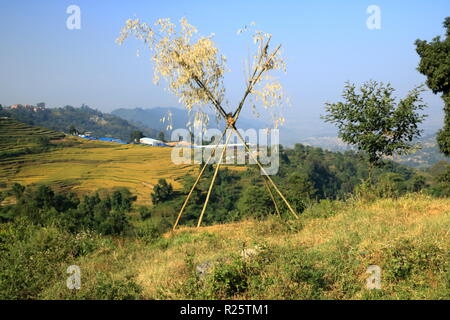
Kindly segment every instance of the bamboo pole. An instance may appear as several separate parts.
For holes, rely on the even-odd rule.
[[[284,196],[270,177],[267,172],[259,161],[254,157],[246,143],[239,131],[236,129],[234,125],[232,127],[244,145],[244,146],[249,153],[250,155],[257,164],[266,177],[280,196],[287,206],[293,215],[298,219],[298,216]]]
[[[263,178],[264,183],[267,189],[274,204],[276,211],[279,216],[281,216],[281,215],[276,202],[273,194],[271,190],[269,184],[268,186],[267,179],[265,178]]]
[[[202,168],[188,195],[185,200],[179,213],[175,223],[172,230],[175,230],[178,224],[184,210],[194,190],[198,183],[206,168],[216,151],[218,147],[228,128],[225,128],[225,129],[222,134],[215,147],[211,153],[208,159]]]
[[[227,146],[232,134],[232,131],[230,131],[227,137],[226,142],[223,149],[218,162],[211,182],[209,188],[205,202],[203,207],[198,221],[197,228],[200,227],[204,213],[205,213],[207,206],[211,193],[217,174],[227,147]]]
[[[256,68],[255,67],[254,73],[251,80],[250,81],[244,96],[239,104],[238,108],[236,110],[233,115],[233,117],[236,121],[239,116],[239,115],[247,97],[251,92],[253,88],[253,87],[259,80],[266,69],[265,68],[265,64],[266,64],[273,59],[281,47],[281,45],[279,45],[276,49],[264,63],[262,66],[262,68],[258,74],[258,76],[256,73],[260,66],[262,56],[261,55]],[[270,37],[266,44],[267,47],[270,41]]]
[[[272,185],[294,216],[298,219],[298,216],[284,196],[270,177],[267,172],[259,161],[259,160],[254,157],[242,136],[235,126],[235,124],[240,114],[240,112],[248,95],[251,91],[253,86],[258,82],[261,76],[266,69],[263,67],[255,78],[258,69],[258,65],[254,71],[252,78],[242,100],[232,116],[234,122],[230,125],[229,123],[225,131],[225,133],[229,125],[234,130],[243,143],[245,148],[264,174],[266,178]],[[213,95],[200,79],[193,77],[198,86],[205,91],[208,97],[224,119],[228,122],[227,116],[219,101],[215,99]],[[214,174],[212,183],[210,185],[208,192],[207,198],[200,216],[197,227],[199,227],[201,223],[203,215],[207,205],[214,181],[222,160],[224,152],[228,143],[231,133],[230,133],[219,161]],[[274,58],[281,46],[280,44],[264,63],[267,63]],[[185,202],[174,227],[175,228],[181,216],[181,214],[193,190],[193,187]],[[266,44],[266,48],[270,41],[270,37]],[[198,176],[197,180],[200,180],[201,175]],[[260,56],[260,60],[258,64],[260,63],[262,56]],[[271,193],[270,188],[269,191]]]

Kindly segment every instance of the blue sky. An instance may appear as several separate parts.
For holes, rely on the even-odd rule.
[[[323,112],[324,103],[338,101],[346,80],[358,83],[371,79],[391,82],[400,97],[413,87],[425,81],[424,77],[415,70],[419,60],[413,43],[417,38],[431,40],[434,36],[443,34],[442,22],[450,13],[450,0],[421,1],[407,0],[385,1],[374,0],[334,1],[156,1],[110,1],[70,0],[12,1],[0,0],[0,103],[6,105],[17,103],[32,104],[43,101],[50,107],[69,105],[78,106],[84,103],[104,111],[120,108],[179,106],[176,98],[159,86],[153,86],[151,65],[144,51],[139,58],[134,54],[141,44],[132,40],[120,47],[114,42],[126,19],[136,17],[151,23],[162,16],[177,20],[184,16],[205,35],[215,33],[215,40],[219,48],[228,58],[228,65],[231,70],[226,76],[227,93],[231,102],[236,102],[242,94],[243,78],[242,59],[247,57],[251,44],[236,35],[236,30],[254,20],[259,28],[273,34],[273,43],[281,43],[287,64],[287,74],[281,79],[291,100],[292,107],[285,112],[290,127],[301,127],[305,124],[326,128],[319,117]],[[439,128],[443,122],[442,102],[439,97],[428,92],[423,95],[429,105],[427,127]],[[81,8],[81,30],[66,29],[66,8],[73,3]],[[366,25],[367,16],[366,10],[369,5],[378,5],[381,10],[381,30],[369,30]]]

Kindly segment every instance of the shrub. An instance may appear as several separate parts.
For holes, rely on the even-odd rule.
[[[212,275],[210,279],[211,288],[216,296],[224,298],[229,298],[236,294],[240,293],[244,291],[248,288],[248,283],[249,271],[243,259],[234,259],[231,263],[227,264],[220,264],[216,266]]]
[[[266,190],[261,187],[257,186],[249,186],[244,192],[241,199],[239,200],[238,207],[243,216],[250,216],[258,218],[263,218],[270,214],[274,213],[275,209],[272,201]]]
[[[50,138],[47,136],[38,136],[36,140],[38,144],[41,147],[45,147],[43,148],[50,146]]]
[[[394,197],[398,197],[404,194],[407,190],[407,186],[402,175],[397,173],[386,173],[379,177],[378,182],[375,187],[374,191],[379,197],[390,198]]]
[[[97,278],[97,282],[93,289],[89,292],[88,292],[84,298],[102,300],[138,300],[143,298],[142,293],[142,288],[131,279],[120,280],[122,279],[115,280],[111,277],[104,274],[99,274]]]
[[[445,269],[448,257],[444,251],[434,245],[414,245],[410,240],[403,240],[385,251],[385,265],[387,277],[392,281],[398,281],[408,279],[414,272],[422,272],[425,270],[429,270],[430,272],[437,273]]]
[[[450,165],[448,165],[445,171],[438,175],[436,179],[437,180],[436,184],[431,187],[430,191],[431,195],[438,197],[450,197]]]
[[[72,263],[74,259],[80,256],[89,254],[99,246],[98,238],[88,234],[72,235],[53,227],[40,227],[31,225],[25,220],[19,219],[15,223],[0,224],[0,299],[36,299],[43,290],[62,279],[66,267]]]
[[[328,218],[334,216],[342,207],[343,202],[329,200],[327,199],[323,199],[307,208],[305,211],[302,215],[303,218]]]
[[[173,196],[173,188],[171,184],[169,183],[164,179],[159,179],[157,184],[154,187],[153,191],[155,191],[151,194],[152,202],[153,204],[157,204],[171,199]]]
[[[287,292],[285,292],[286,298],[303,299],[315,299],[322,298],[323,292],[330,289],[330,283],[326,276],[326,272],[316,264],[316,260],[312,255],[307,253],[302,249],[297,249],[286,253],[284,257],[284,270],[288,281],[293,283]]]
[[[136,236],[142,239],[148,243],[152,242],[157,239],[165,232],[170,229],[171,226],[166,219],[155,219],[151,218],[144,221],[140,223],[136,228]]]

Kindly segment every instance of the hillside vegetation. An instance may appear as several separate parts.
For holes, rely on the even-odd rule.
[[[157,108],[145,109],[140,108],[130,109],[121,108],[112,111],[111,114],[126,120],[139,126],[144,126],[163,131],[169,138],[172,131],[172,129],[167,128],[169,121],[161,122],[160,119],[165,118],[167,119],[170,111],[171,115],[171,123],[173,129],[186,128],[189,122],[193,122],[194,114],[188,115],[185,110],[176,108],[171,108],[155,107]],[[250,128],[257,130],[266,128],[267,124],[261,119],[250,119],[243,117],[239,117],[239,128],[246,130]],[[221,121],[217,122],[214,114],[207,114],[210,118],[210,126],[213,128],[219,128],[224,129],[223,123]]]
[[[129,142],[131,134],[135,131],[142,131],[145,136],[156,137],[158,132],[150,128],[140,125],[134,125],[123,119],[114,115],[101,112],[84,105],[79,108],[75,108],[71,106],[67,106],[60,108],[39,108],[31,106],[29,107],[20,106],[14,109],[10,108],[2,108],[0,105],[0,116],[7,116],[21,122],[31,125],[46,127],[57,131],[69,133],[72,126],[80,133],[89,132],[96,137],[104,137],[121,139]]]
[[[136,268],[137,282],[142,285],[144,294],[154,298],[226,298],[249,299],[362,299],[378,298],[393,299],[436,299],[449,298],[450,282],[448,264],[450,217],[450,199],[438,200],[416,195],[395,200],[387,199],[373,202],[351,201],[346,203],[324,201],[307,209],[298,221],[273,218],[263,222],[251,221],[235,224],[211,226],[199,229],[183,229],[174,234],[167,234],[165,239],[154,245],[158,248],[144,254]],[[365,273],[369,265],[378,265],[382,271],[382,290],[367,291],[365,282],[369,275]],[[195,267],[206,263],[210,263],[203,278]]]
[[[408,166],[422,169],[426,169],[432,166],[440,161],[444,161],[447,159],[444,154],[439,151],[438,145],[436,141],[436,135],[431,135],[419,139],[418,144],[419,148],[410,154],[406,155],[391,157],[394,161]]]
[[[132,237],[101,236],[93,232],[68,233],[54,226],[41,227],[25,225],[19,221],[0,225],[1,252],[0,275],[0,292],[2,298],[76,299],[348,299],[449,299],[450,283],[448,264],[450,217],[450,199],[433,199],[417,193],[396,200],[386,199],[373,201],[351,200],[344,202],[323,201],[306,209],[299,220],[289,220],[273,217],[263,221],[248,220],[240,222],[199,228],[186,228],[159,236],[139,235]],[[69,265],[79,265],[82,274],[80,290],[69,290],[66,286],[66,270]],[[369,264],[381,267],[381,289],[367,290],[366,285]]]
[[[373,172],[374,185],[369,190],[363,182],[367,177],[367,164],[353,152],[336,153],[297,144],[293,149],[281,149],[279,173],[273,177],[301,217],[294,220],[280,204],[281,216],[277,216],[275,208],[264,188],[259,171],[252,166],[223,168],[219,172],[204,221],[205,227],[189,228],[197,222],[213,170],[209,166],[180,222],[181,229],[169,233],[183,200],[192,184],[199,165],[174,165],[170,160],[171,148],[118,144],[67,137],[53,131],[25,125],[9,119],[2,119],[2,140],[9,151],[30,142],[29,150],[16,153],[4,153],[0,159],[1,186],[0,227],[0,299],[344,299],[448,299],[450,290],[448,263],[450,219],[450,171],[445,161],[426,174],[389,161]],[[66,288],[67,268],[72,265],[80,266],[82,272],[81,289],[73,291]],[[381,267],[382,290],[366,289],[367,269],[371,264]]]
[[[29,125],[4,117],[0,117],[0,159],[13,156],[16,156],[21,154],[33,152],[33,148],[40,147],[44,147],[49,140],[55,140],[63,138],[65,134],[48,129]]]
[[[115,187],[128,187],[138,198],[138,203],[151,204],[150,196],[153,185],[161,178],[165,178],[173,184],[176,189],[180,187],[179,178],[192,170],[197,170],[186,165],[175,166],[170,160],[171,148],[149,147],[138,145],[127,145],[87,140],[69,136],[64,139],[64,134],[47,129],[28,125],[11,119],[0,118],[0,184],[0,190],[17,182],[24,185],[37,184],[49,184],[54,190],[74,191],[81,195],[100,189],[110,190]]]
[[[166,160],[170,155],[170,149],[159,147],[149,147],[130,145],[122,145],[92,141],[86,141],[80,142],[75,139],[69,139],[77,143],[72,146],[52,150],[45,153],[22,155],[13,159],[3,159],[0,168],[1,181],[9,186],[14,183],[19,183],[24,185],[35,184],[48,184],[57,190],[74,191],[81,195],[100,189],[110,190],[115,187],[127,187],[136,195],[138,203],[150,205],[150,196],[153,186],[160,178],[164,178],[171,182],[177,189],[180,185],[178,179],[193,169],[189,166],[176,166]]]

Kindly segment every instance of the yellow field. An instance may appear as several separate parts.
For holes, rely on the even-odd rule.
[[[81,194],[103,188],[128,187],[132,193],[136,194],[138,198],[138,204],[150,204],[150,195],[152,191],[152,186],[161,178],[165,178],[177,189],[181,187],[179,178],[188,173],[197,172],[197,166],[187,165],[174,165],[171,160],[171,148],[159,147],[151,147],[139,145],[128,145],[86,140],[70,136],[67,140],[81,143],[71,147],[66,147],[47,152],[36,154],[27,154],[0,162],[0,172],[1,180],[9,185],[16,182],[26,185],[34,183],[45,183],[60,189],[76,191]]]
[[[129,145],[83,139],[71,136],[64,137],[63,133],[22,123],[8,118],[0,118],[0,182],[9,186],[16,182],[25,185],[37,183],[47,184],[56,190],[73,191],[79,194],[87,193],[101,189],[110,189],[116,187],[126,187],[137,196],[137,205],[151,204],[150,196],[154,184],[162,177],[172,184],[175,190],[181,188],[180,178],[187,174],[192,174],[198,171],[198,165],[185,164],[177,165],[171,161],[172,148],[162,147],[153,147],[142,145]],[[40,147],[38,139],[41,135],[52,139],[52,145],[65,145],[58,148],[50,147],[47,151],[33,150]],[[244,170],[245,166],[230,166],[236,170]]]

